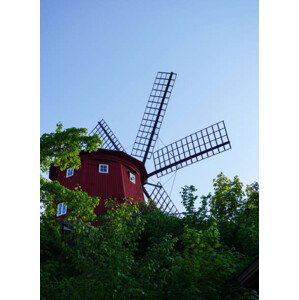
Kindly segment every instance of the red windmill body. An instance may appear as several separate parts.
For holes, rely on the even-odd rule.
[[[56,180],[69,189],[73,189],[78,186],[80,187],[91,196],[96,196],[105,199],[112,198],[120,201],[124,199],[129,199],[133,202],[140,202],[144,201],[143,188],[147,178],[147,173],[143,163],[128,154],[121,151],[115,151],[103,149],[100,149],[96,152],[89,153],[85,152],[80,153],[81,162],[81,166],[78,170],[70,169],[63,171],[56,167],[51,167],[49,176],[51,180]],[[95,209],[95,213],[98,215],[103,213],[106,209],[103,201],[100,201],[100,205]]]
[[[135,202],[144,201],[144,195],[153,200],[162,211],[171,214],[178,214],[179,212],[160,183],[152,184],[147,181],[149,177],[156,175],[160,177],[201,160],[231,149],[231,146],[223,120],[176,141],[154,152],[155,145],[176,78],[177,74],[172,72],[158,72],[138,131],[131,155],[127,153],[105,121],[101,119],[90,134],[98,134],[103,142],[102,149],[92,153],[80,153],[81,165],[80,170],[69,169],[63,172],[52,166],[50,172],[50,180],[57,180],[67,188],[73,189],[78,185],[91,196],[97,196],[103,199],[114,198],[121,200],[130,198]],[[145,166],[146,161],[153,155],[155,170],[147,174]],[[66,215],[67,208],[63,203],[58,203],[57,216]],[[106,210],[102,202],[95,210],[96,214],[101,214]],[[147,189],[154,187],[149,194]]]

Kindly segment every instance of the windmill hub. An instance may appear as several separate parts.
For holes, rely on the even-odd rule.
[[[103,142],[102,149],[92,153],[80,153],[81,168],[77,170],[71,170],[61,171],[52,166],[50,172],[50,179],[57,180],[63,185],[71,189],[79,185],[91,196],[98,196],[103,199],[112,198],[122,199],[129,198],[136,202],[144,201],[144,194],[156,202],[158,208],[167,213],[175,214],[179,212],[159,181],[157,184],[148,184],[147,179],[152,176],[160,177],[201,160],[231,149],[231,145],[227,133],[224,121],[221,121],[178,140],[160,149],[154,151],[156,143],[177,74],[172,72],[158,72],[151,91],[134,144],[131,155],[127,154],[121,144],[105,121],[101,120],[90,133],[91,135],[98,134]],[[145,163],[153,156],[155,169],[148,174],[145,168]],[[101,202],[94,212],[101,214],[106,210]],[[146,189],[154,185],[150,194]]]

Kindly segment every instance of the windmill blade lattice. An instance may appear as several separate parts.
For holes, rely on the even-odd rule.
[[[144,162],[151,157],[159,132],[166,110],[168,103],[174,84],[177,74],[172,72],[158,72],[153,85],[145,111],[143,116],[131,154],[134,156],[141,158]]]
[[[231,145],[227,133],[224,121],[221,121],[177,141],[154,152],[153,156],[155,168],[155,171],[151,172],[148,176],[156,175],[160,177],[201,160],[228,150],[231,149]]]
[[[166,213],[174,215],[178,215],[180,214],[178,210],[163,187],[159,181],[155,186],[151,193],[147,193],[151,199],[155,202],[158,208],[162,211]]]
[[[112,150],[122,151],[125,152],[124,148],[122,146],[110,128],[103,119],[95,126],[95,127],[90,133],[90,135],[93,135],[98,134],[103,143],[101,147],[102,148]]]

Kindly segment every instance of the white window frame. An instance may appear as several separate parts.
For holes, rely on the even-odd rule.
[[[129,172],[129,176],[130,182],[134,183],[135,185],[136,181],[136,175],[131,172]]]
[[[57,216],[65,215],[67,212],[67,206],[62,202],[63,203],[59,203],[57,206]]]
[[[108,174],[109,172],[109,165],[107,164],[99,164],[99,173]],[[101,166],[103,166],[107,167],[107,171],[106,172],[102,171],[101,170]]]
[[[74,175],[74,168],[70,168],[66,169],[66,178],[70,177]]]

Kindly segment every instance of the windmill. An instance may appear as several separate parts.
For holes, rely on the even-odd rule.
[[[150,172],[146,172],[146,179],[142,185],[142,189],[147,198],[153,200],[159,209],[170,214],[178,214],[179,212],[160,182],[156,184],[149,183],[148,179],[155,175],[159,178],[170,173],[187,166],[230,149],[231,147],[224,121],[221,121],[203,129],[193,133],[155,151],[155,146],[173,88],[177,74],[172,72],[158,72],[153,85],[130,156],[138,159],[143,166],[149,160],[153,157],[154,166],[154,170]],[[119,153],[125,153],[124,148],[104,120],[101,120],[90,133],[90,135],[98,134],[103,142],[102,148]],[[153,187],[152,191],[148,192],[149,186]]]

